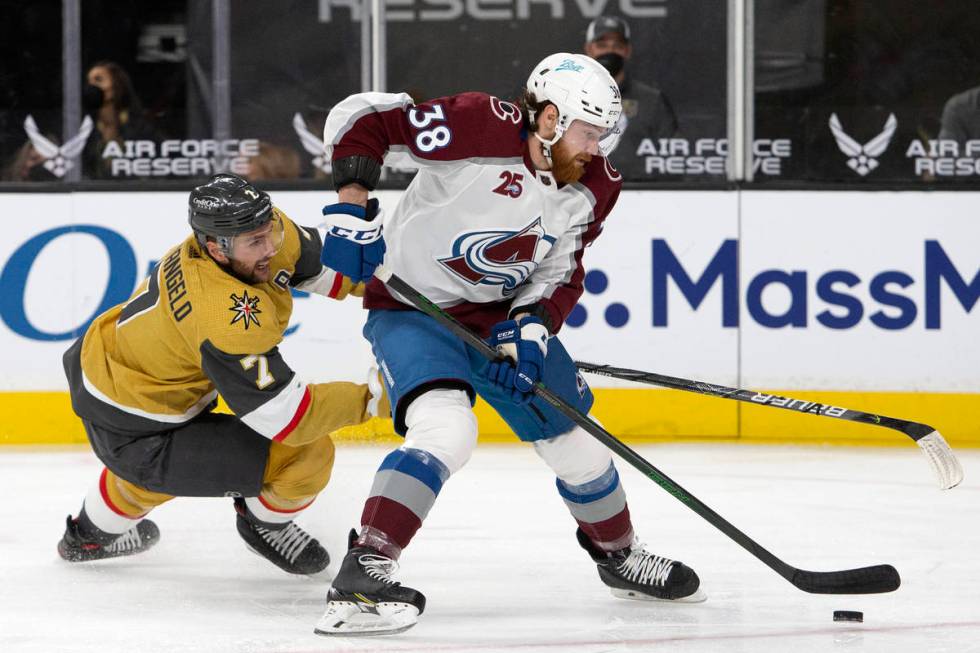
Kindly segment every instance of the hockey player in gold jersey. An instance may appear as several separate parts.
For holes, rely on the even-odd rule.
[[[218,175],[189,194],[189,220],[193,234],[168,252],[128,301],[101,314],[63,356],[73,407],[83,422],[93,449],[106,467],[86,497],[78,517],[70,517],[58,550],[64,560],[81,561],[136,553],[156,544],[160,531],[146,516],[153,508],[177,496],[234,497],[238,531],[250,547],[291,573],[314,573],[326,567],[330,558],[320,544],[292,521],[327,484],[334,461],[331,431],[367,420],[382,391],[352,383],[306,384],[297,378],[277,349],[290,320],[293,288],[339,299],[364,289],[320,263],[321,239],[316,230],[296,225],[272,203],[270,197],[236,175]],[[219,392],[235,415],[211,413]]]

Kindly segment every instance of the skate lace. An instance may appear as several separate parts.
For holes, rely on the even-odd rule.
[[[291,522],[286,527],[274,530],[256,526],[256,530],[263,539],[267,543],[290,563],[294,562],[313,538],[301,528]]]
[[[624,577],[632,582],[648,585],[664,586],[675,561],[646,551],[643,544],[636,544],[632,549],[629,555],[617,568]]]
[[[377,581],[387,584],[395,584],[391,579],[392,575],[397,572],[399,566],[396,561],[385,556],[373,554],[363,554],[358,559],[358,561],[367,575]]]
[[[106,547],[106,550],[113,553],[135,550],[141,547],[142,543],[142,539],[139,534],[137,528],[134,527],[117,537],[111,544]]]

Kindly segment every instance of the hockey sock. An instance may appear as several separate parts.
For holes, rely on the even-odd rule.
[[[273,530],[282,528],[313,503],[313,499],[308,499],[303,503],[295,507],[285,507],[282,501],[276,501],[271,497],[267,497],[265,490],[257,497],[246,497],[243,502],[246,510],[243,516],[252,523]]]
[[[98,538],[100,532],[111,536],[110,540],[127,531],[137,524],[148,512],[127,499],[120,490],[117,477],[107,469],[103,469],[97,483],[91,488],[86,496],[79,518],[79,525],[86,534]]]
[[[88,541],[94,541],[102,545],[108,545],[117,538],[121,534],[107,532],[95,525],[89,516],[84,503],[76,520],[78,527],[79,535]],[[131,524],[133,522],[126,522]]]
[[[611,462],[606,471],[599,477],[591,481],[578,485],[567,484],[559,478],[556,482],[558,490],[574,519],[597,548],[609,552],[626,548],[632,543],[634,535],[624,491],[620,483],[618,472]]]
[[[407,546],[427,515],[443,485],[450,475],[449,469],[433,455],[421,449],[401,448],[390,453],[383,461],[375,477],[369,497],[364,506],[361,521],[363,529],[357,544],[371,547],[396,560],[402,549]]]

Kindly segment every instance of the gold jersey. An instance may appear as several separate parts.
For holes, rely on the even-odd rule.
[[[267,438],[292,445],[305,444],[343,426],[364,421],[367,391],[356,384],[305,384],[298,379],[277,350],[292,314],[292,288],[339,299],[363,293],[363,288],[320,263],[321,238],[315,229],[298,226],[276,208],[273,219],[283,222],[283,245],[270,262],[271,280],[257,284],[246,283],[227,272],[204,251],[193,235],[167,252],[129,300],[102,313],[64,356],[74,409],[79,416],[116,431],[134,434],[166,431],[213,407],[218,392],[243,423]]]

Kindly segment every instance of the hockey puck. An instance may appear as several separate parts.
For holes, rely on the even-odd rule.
[[[863,613],[859,611],[848,611],[841,610],[833,612],[833,618],[835,622],[856,622],[860,623],[863,622]]]

